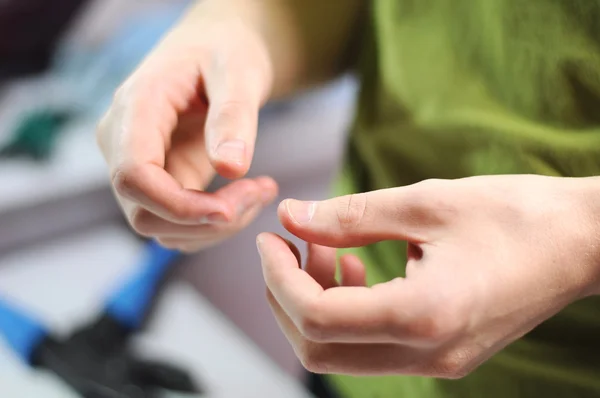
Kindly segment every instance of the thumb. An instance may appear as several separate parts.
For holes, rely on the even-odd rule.
[[[267,87],[265,75],[259,68],[252,68],[247,63],[241,62],[238,57],[225,57],[222,66],[216,61],[205,76],[205,87],[209,105],[205,129],[206,146],[211,164],[219,174],[226,178],[240,178],[246,174],[250,166],[254,150],[257,131],[259,110],[266,98]]]
[[[429,229],[436,221],[435,211],[430,200],[424,200],[418,190],[411,186],[407,187],[386,189],[338,197],[329,200],[308,202],[288,199],[281,203],[278,210],[279,217],[284,227],[293,234],[305,241],[331,247],[358,247],[385,240],[402,240],[418,243],[426,243]]]

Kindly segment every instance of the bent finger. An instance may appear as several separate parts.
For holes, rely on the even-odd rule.
[[[365,267],[361,260],[357,256],[350,254],[344,254],[340,259],[340,263],[342,282],[342,286],[366,286],[366,274]]]
[[[227,53],[216,59],[206,72],[206,87],[209,103],[205,134],[206,144],[211,162],[219,174],[227,178],[239,178],[246,174],[249,169],[254,150],[257,131],[259,110],[265,97],[264,88],[257,77],[257,72],[250,68],[234,54]]]
[[[281,238],[272,234],[260,234],[257,240],[262,261],[263,273],[267,286],[282,307],[305,337],[315,342],[344,342],[349,343],[372,342],[403,342],[415,338],[415,331],[418,331],[418,320],[425,315],[419,300],[419,292],[408,280],[400,279],[378,285],[373,288],[349,286],[336,287],[326,290],[306,272],[299,268],[297,262],[289,248]]]
[[[393,344],[373,344],[363,343],[355,344],[333,343],[320,343],[311,341],[305,338],[288,315],[283,309],[271,291],[267,288],[267,300],[280,328],[290,343],[296,355],[302,364],[308,371],[318,374],[343,374],[355,376],[409,375],[425,375],[426,371],[421,364],[426,363],[427,355],[412,348]]]
[[[308,253],[305,271],[317,282],[325,289],[328,289],[337,286],[337,283],[335,279],[336,265],[336,249],[331,248],[309,243],[308,246]]]

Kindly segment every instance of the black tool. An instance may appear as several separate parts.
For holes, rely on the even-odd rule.
[[[180,257],[180,253],[163,248],[155,242],[150,242],[145,246],[139,270],[112,294],[105,304],[105,309],[95,321],[77,330],[65,339],[56,338],[40,323],[4,300],[0,300],[0,333],[17,356],[33,367],[50,371],[65,382],[84,398],[159,398],[165,389],[195,395],[202,392],[187,372],[165,363],[141,360],[130,350],[130,339],[141,329],[156,296],[159,286],[166,274]]]
[[[201,392],[187,372],[170,365],[158,362],[140,360],[127,348],[131,331],[108,315],[104,315],[94,323],[76,332],[63,341],[48,336],[39,344],[32,354],[32,366],[51,370],[84,398],[157,398],[162,396],[165,390],[196,394]]]

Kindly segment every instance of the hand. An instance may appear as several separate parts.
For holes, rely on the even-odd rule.
[[[582,191],[581,179],[554,178],[535,176],[495,176],[450,180],[432,180],[405,187],[381,190],[312,203],[285,200],[278,209],[281,220],[288,231],[310,243],[305,271],[300,268],[297,250],[276,235],[262,234],[257,238],[269,302],[280,325],[304,365],[312,372],[363,375],[403,374],[452,378],[463,377],[504,347],[579,298],[593,294],[599,285],[597,239],[591,231],[596,227],[587,211],[590,195]],[[405,277],[369,287],[365,287],[365,268],[359,259],[348,255],[341,257],[341,284],[335,281],[335,248],[361,246],[384,240],[408,241],[408,258]]]
[[[270,89],[270,67],[261,40],[241,23],[232,22],[214,13],[199,13],[213,16],[205,20],[195,15],[193,23],[183,23],[173,31],[119,89],[110,108],[99,124],[97,136],[99,145],[108,164],[116,196],[131,225],[140,234],[155,238],[166,247],[189,251],[195,251],[220,242],[251,222],[262,208],[277,196],[277,185],[271,178],[262,178],[238,180],[214,193],[203,192],[217,173],[227,178],[242,178],[249,168],[254,148],[259,108],[267,99]]]

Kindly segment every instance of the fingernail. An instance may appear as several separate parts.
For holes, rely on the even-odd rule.
[[[261,257],[262,259],[262,246],[263,240],[261,235],[258,235],[256,239],[257,251],[258,249],[259,254]]]
[[[311,221],[315,212],[316,206],[316,202],[308,202],[293,200],[291,199],[286,201],[286,206],[288,213],[293,220],[299,224],[305,224]]]
[[[221,142],[217,147],[215,152],[217,157],[221,160],[228,162],[238,163],[239,164],[245,162],[245,155],[246,145],[244,141],[240,140],[230,140]]]
[[[228,222],[226,218],[223,214],[219,213],[211,213],[201,218],[200,223],[201,224],[215,224]]]

